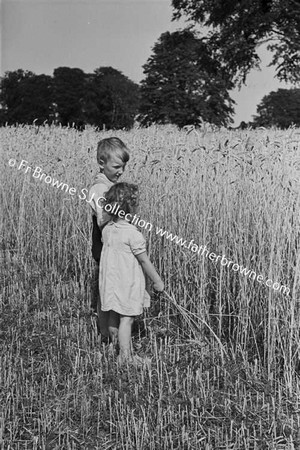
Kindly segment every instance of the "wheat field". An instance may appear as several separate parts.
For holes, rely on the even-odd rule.
[[[300,211],[299,183],[300,179],[300,129],[282,130],[179,130],[169,125],[126,131],[100,131],[90,128],[80,131],[70,128],[33,126],[1,127],[1,282],[0,449],[94,449],[159,450],[212,449],[300,449],[299,325]],[[151,232],[145,232],[150,257],[165,282],[165,293],[153,296],[150,310],[136,320],[133,342],[137,354],[151,357],[151,364],[140,368],[118,368],[115,355],[108,346],[101,342],[89,310],[92,271],[90,210],[84,194],[97,169],[95,151],[98,139],[116,135],[128,145],[131,157],[123,179],[139,184],[141,196],[140,216],[154,226]],[[155,227],[161,227],[189,242],[194,242],[272,281],[272,287],[242,274],[155,233]],[[53,180],[65,183],[63,188],[52,185]]]

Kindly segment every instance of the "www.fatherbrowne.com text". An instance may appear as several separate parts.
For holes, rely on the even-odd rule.
[[[238,272],[243,275],[260,283],[264,283],[268,287],[285,294],[285,295],[289,296],[290,290],[287,286],[281,285],[281,284],[270,279],[265,280],[265,279],[262,275],[258,275],[255,271],[251,270],[228,259],[227,259],[225,255],[217,255],[207,249],[206,245],[200,245],[195,244],[194,239],[190,240],[187,245],[187,241],[180,238],[176,235],[174,235],[166,230],[156,227],[156,234],[167,239],[184,248],[188,249],[194,253],[199,255],[204,256],[209,259],[213,262],[220,262],[221,266],[231,268],[234,272]]]

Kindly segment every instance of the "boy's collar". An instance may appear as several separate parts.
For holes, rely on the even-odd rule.
[[[114,183],[109,180],[104,173],[101,172],[97,174],[94,179],[94,184],[99,183],[101,181],[105,183],[106,184],[110,183],[109,184],[113,185]]]

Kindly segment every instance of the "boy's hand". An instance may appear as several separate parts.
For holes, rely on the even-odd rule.
[[[153,287],[156,291],[161,292],[164,290],[164,284],[161,280],[159,281],[154,283],[153,286]]]

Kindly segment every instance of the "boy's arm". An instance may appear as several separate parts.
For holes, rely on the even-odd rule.
[[[164,284],[154,267],[149,258],[146,252],[144,252],[137,255],[135,255],[142,267],[144,271],[149,277],[153,282],[154,284],[153,286],[155,290],[159,291],[163,291],[164,289]]]
[[[102,202],[105,198],[105,194],[108,190],[110,188],[104,184],[97,184],[93,186],[92,186],[89,192],[89,199],[92,198],[90,205],[96,216],[97,220],[98,227],[101,228],[107,223],[110,219],[109,215],[103,210],[102,206]]]

